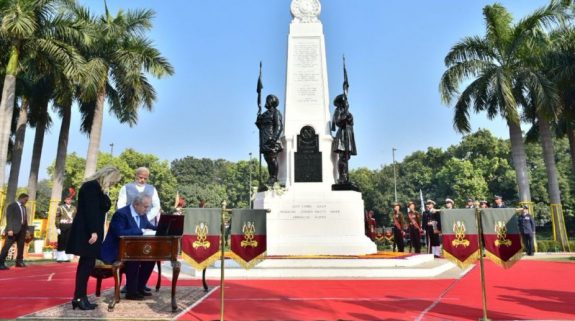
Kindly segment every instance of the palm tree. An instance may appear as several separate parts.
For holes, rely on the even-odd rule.
[[[500,4],[487,5],[483,10],[486,23],[486,36],[466,37],[450,49],[445,59],[447,70],[442,76],[440,90],[443,101],[448,104],[456,97],[454,120],[454,128],[458,131],[464,133],[470,132],[469,113],[471,108],[476,112],[485,111],[491,120],[499,114],[506,120],[509,130],[513,160],[518,186],[520,203],[531,204],[531,198],[524,143],[520,123],[519,105],[525,100],[525,93],[531,93],[537,100],[548,101],[551,97],[545,97],[546,92],[532,90],[537,87],[545,87],[538,78],[533,76],[533,70],[524,61],[533,40],[532,34],[541,27],[555,21],[562,8],[560,4],[552,1],[547,7],[537,10],[514,25],[510,13]],[[469,79],[473,80],[461,93],[457,90],[461,83]]]
[[[562,129],[574,133],[571,124],[573,120],[573,79],[575,69],[573,65],[574,57],[573,45],[571,41],[575,40],[575,34],[572,27],[564,26],[550,33],[550,37],[544,32],[539,33],[540,37],[537,48],[533,48],[534,65],[539,68],[537,75],[545,86],[537,89],[544,91],[549,91],[548,97],[554,96],[552,101],[539,101],[532,95],[528,96],[529,100],[524,103],[527,117],[534,125],[534,132],[538,134],[541,142],[548,181],[548,190],[551,207],[551,213],[553,220],[553,232],[554,239],[559,241],[563,251],[570,251],[562,206],[557,167],[555,160],[555,154],[552,137],[553,137],[552,124],[558,133]]]
[[[554,75],[553,79],[556,83],[559,92],[560,102],[560,115],[557,115],[555,124],[557,135],[561,137],[567,136],[569,142],[573,173],[575,173],[575,28],[571,26],[560,28],[551,33],[552,45],[551,51],[547,53],[548,58],[546,64],[549,70],[549,74]]]
[[[53,91],[53,84],[47,79],[44,77],[35,84],[33,92],[30,98],[29,125],[35,129],[35,135],[34,139],[28,183],[27,187],[31,212],[33,213],[35,209],[35,204],[40,164],[44,140],[45,132],[50,126],[52,122],[51,118],[48,112],[48,107]]]
[[[148,39],[144,38],[144,33],[151,28],[151,21],[154,15],[153,11],[149,10],[119,11],[115,17],[111,15],[106,6],[104,15],[95,22],[98,32],[97,37],[92,46],[88,48],[85,54],[86,58],[94,62],[92,75],[98,76],[97,86],[85,90],[83,102],[80,107],[83,115],[82,130],[89,134],[90,139],[88,149],[86,162],[85,177],[89,177],[95,172],[101,137],[104,108],[104,103],[107,98],[111,110],[122,123],[127,123],[131,126],[137,122],[137,113],[140,106],[150,110],[155,99],[155,91],[146,77],[146,72],[158,78],[163,76],[173,74],[173,68]]]
[[[27,97],[23,97],[21,101],[21,105],[19,109],[14,142],[11,154],[11,162],[10,171],[6,196],[7,200],[15,200],[22,157],[23,148],[28,121],[28,112],[29,100]]]
[[[51,71],[54,81],[55,86],[54,95],[54,106],[58,111],[62,119],[58,140],[55,164],[55,168],[52,179],[51,203],[49,208],[48,221],[48,242],[56,242],[55,222],[56,210],[61,197],[65,176],[66,159],[73,102],[78,98],[79,86],[76,84],[83,83],[85,87],[95,82],[89,73],[91,62],[87,62],[80,70],[79,74],[67,74],[64,66],[55,64]],[[66,18],[73,24],[79,26],[82,32],[69,39],[65,39],[79,49],[90,45],[95,33],[94,27],[91,23],[89,12],[84,7],[78,6],[68,7]]]
[[[21,58],[34,53],[53,57],[64,64],[68,70],[74,70],[81,58],[68,46],[53,37],[54,33],[74,33],[74,30],[68,30],[67,26],[59,26],[59,20],[55,18],[60,5],[73,3],[73,0],[5,0],[0,3],[0,36],[10,49],[9,57],[5,69],[5,74],[0,105],[0,170],[0,185],[5,184],[4,169],[6,165],[9,134],[9,120],[12,116],[15,102],[16,78],[19,72]]]

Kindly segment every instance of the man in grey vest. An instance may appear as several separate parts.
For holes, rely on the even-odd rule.
[[[135,181],[125,185],[120,189],[117,204],[117,208],[119,209],[131,204],[137,195],[142,194],[149,196],[152,200],[152,205],[147,214],[148,221],[154,225],[156,225],[159,219],[160,209],[160,200],[157,191],[154,186],[147,184],[150,173],[148,168],[144,167],[138,167],[135,172]]]

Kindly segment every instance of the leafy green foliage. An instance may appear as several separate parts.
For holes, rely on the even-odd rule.
[[[189,207],[197,206],[201,200],[206,201],[206,207],[219,207],[222,201],[226,201],[228,207],[242,208],[249,207],[250,188],[257,186],[257,177],[259,169],[259,164],[257,160],[253,159],[250,161],[240,161],[235,163],[221,159],[215,160],[204,158],[201,159],[190,156],[172,161],[171,171],[176,178],[180,195],[184,197]]]
[[[173,210],[176,190],[176,180],[172,173],[168,162],[159,160],[155,155],[139,153],[132,149],[126,149],[123,153],[116,157],[112,157],[112,155],[107,153],[101,153],[98,158],[97,169],[107,166],[116,166],[122,173],[122,179],[120,183],[111,188],[110,195],[113,204],[116,204],[119,190],[125,184],[133,181],[135,176],[134,170],[139,167],[144,166],[150,168],[150,176],[149,183],[155,186],[159,195],[163,211],[170,212]],[[79,189],[84,180],[83,178],[85,166],[85,160],[74,153],[67,155],[66,163],[64,189],[72,186]],[[54,164],[47,169],[51,176],[54,169]]]
[[[457,207],[463,207],[467,198],[482,199],[492,202],[495,194],[502,195],[508,206],[518,206],[518,196],[514,170],[512,166],[509,140],[503,140],[492,135],[488,130],[481,129],[476,132],[465,136],[459,144],[448,147],[445,151],[435,148],[429,148],[427,152],[417,151],[409,155],[402,161],[395,164],[398,200],[404,208],[406,202],[410,200],[415,201],[419,211],[420,203],[419,189],[425,199],[432,198],[442,207],[445,197],[453,198]],[[365,204],[366,209],[374,211],[379,225],[390,226],[391,204],[395,201],[394,196],[393,163],[378,170],[370,170],[366,168],[358,168],[350,172],[351,180],[360,187]],[[541,147],[538,142],[526,144],[528,167],[535,211],[535,218],[539,229],[545,230],[550,229],[550,220],[549,197],[547,191],[547,180]],[[568,139],[554,139],[561,192],[565,196],[562,203],[565,213],[569,236],[575,232],[575,204],[573,197],[575,190],[572,183],[574,180],[569,153]]]

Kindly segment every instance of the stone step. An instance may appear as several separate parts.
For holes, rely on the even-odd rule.
[[[420,254],[401,259],[338,259],[266,259],[251,269],[247,270],[231,259],[226,259],[224,264],[225,268],[224,274],[226,279],[305,279],[312,278],[316,279],[351,278],[376,278],[380,279],[391,278],[411,279],[426,278],[456,278],[467,272],[460,269],[452,263],[444,259],[434,259],[432,255],[426,254]],[[190,265],[183,260],[179,279],[202,279],[202,271],[197,271]],[[221,269],[219,260],[206,270],[206,280],[220,279]],[[162,270],[164,276],[170,279],[172,270],[168,262]]]

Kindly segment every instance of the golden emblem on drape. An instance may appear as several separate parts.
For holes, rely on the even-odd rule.
[[[193,248],[197,248],[200,247],[206,248],[206,249],[210,247],[210,243],[207,239],[208,231],[208,226],[206,223],[202,222],[200,224],[196,225],[195,230],[197,236],[197,240],[193,242]]]
[[[254,241],[255,230],[255,226],[254,222],[246,221],[248,222],[245,222],[242,228],[243,235],[243,239],[240,243],[241,247],[258,247],[258,243],[255,239]]]
[[[495,225],[495,231],[497,234],[497,240],[495,240],[495,245],[498,247],[502,245],[509,246],[511,246],[512,242],[510,239],[507,239],[507,232],[506,225],[504,221],[497,221]]]
[[[453,241],[452,239],[452,244],[455,248],[461,245],[464,247],[468,247],[470,245],[470,241],[464,238],[466,237],[465,233],[466,229],[464,223],[461,221],[456,221],[453,225],[453,231],[455,235],[455,239]]]

